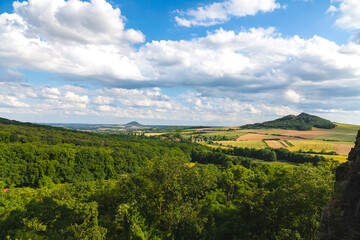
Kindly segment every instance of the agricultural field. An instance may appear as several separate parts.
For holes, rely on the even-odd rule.
[[[239,127],[219,128],[187,129],[178,132],[183,139],[188,139],[192,137],[199,138],[203,140],[200,144],[216,148],[220,147],[225,149],[231,147],[245,147],[250,148],[263,149],[268,147],[273,148],[286,148],[291,151],[316,152],[335,152],[339,155],[325,155],[317,154],[329,159],[333,159],[342,162],[346,161],[348,153],[354,145],[355,138],[360,126],[347,124],[342,124],[336,123],[337,127],[333,129],[322,129],[313,127],[311,131],[305,131],[278,129],[239,129]]]
[[[262,134],[252,133],[248,133],[238,138],[237,141],[250,141],[257,140],[274,139],[291,140],[295,140],[299,139],[298,137],[286,136],[270,135]]]
[[[321,152],[323,149],[327,152],[335,151],[337,154],[342,155],[347,155],[350,151],[354,144],[350,142],[332,142],[328,141],[310,140],[291,140],[290,143],[294,145],[295,146],[291,147],[287,148],[291,151],[297,151],[301,150],[304,151],[308,151]]]
[[[226,140],[235,140],[241,136],[247,134],[242,132],[236,131],[231,131],[227,130],[223,131],[209,130],[194,130],[192,131],[184,131],[179,133],[182,138],[186,139],[194,137],[207,140],[219,141]]]
[[[314,137],[311,139],[318,140],[337,141],[350,142],[354,142],[358,131],[360,128],[360,126],[347,124],[335,123],[338,126],[330,133],[328,133],[324,135]]]
[[[333,155],[317,154],[310,154],[312,155],[316,155],[321,156],[327,159],[332,159],[341,163],[346,162],[348,157],[349,156]]]
[[[259,140],[255,141],[214,141],[214,143],[219,144],[220,144],[223,146],[240,147],[254,148],[259,149],[263,149],[267,147],[265,143],[262,141],[258,141]]]
[[[166,134],[164,133],[155,133],[149,132],[151,133],[144,133],[144,135],[149,137],[154,136],[160,136]]]
[[[286,148],[291,146],[286,142],[281,140],[268,140],[266,141],[265,141],[267,145],[271,148],[283,148],[285,147]]]

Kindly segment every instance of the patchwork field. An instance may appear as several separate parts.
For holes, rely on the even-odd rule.
[[[246,132],[255,133],[269,135],[273,135],[277,136],[278,135],[292,137],[304,138],[305,139],[311,138],[328,134],[334,133],[334,130],[328,130],[313,128],[313,130],[311,131],[300,131],[294,130],[274,129],[251,129],[251,131],[247,130],[241,130],[239,131]]]
[[[244,135],[237,138],[237,141],[252,141],[256,140],[273,139],[291,140],[295,140],[299,139],[298,137],[284,136],[271,135],[261,134],[252,133],[248,133]]]
[[[352,147],[353,147],[355,138],[360,126],[347,124],[342,124],[336,123],[337,127],[333,129],[325,129],[313,128],[312,131],[304,131],[277,129],[247,129],[239,130],[239,127],[222,128],[186,129],[182,129],[179,133],[184,139],[188,139],[191,137],[201,138],[203,140],[200,144],[216,148],[220,147],[225,149],[232,147],[245,147],[250,148],[263,149],[268,147],[273,148],[285,148],[291,151],[317,152],[319,153],[323,151],[328,152],[335,152],[339,155],[325,155],[317,154],[329,159],[333,159],[342,162],[347,161],[347,156]],[[151,136],[162,135],[160,133],[147,133],[146,136]]]

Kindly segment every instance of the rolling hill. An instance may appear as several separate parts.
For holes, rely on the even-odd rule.
[[[297,116],[293,115],[289,115],[275,120],[261,123],[249,124],[241,126],[241,129],[257,129],[276,128],[280,129],[299,130],[305,131],[306,130],[312,130],[313,127],[325,129],[331,129],[336,127],[336,125],[330,121],[316,116],[304,113],[302,113]]]

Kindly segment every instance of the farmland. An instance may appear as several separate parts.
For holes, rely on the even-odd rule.
[[[280,148],[285,148],[291,151],[301,152],[316,153],[320,156],[324,156],[325,158],[332,159],[342,162],[346,161],[349,152],[353,146],[355,138],[360,126],[355,125],[335,123],[337,126],[332,129],[323,129],[313,127],[311,131],[305,131],[282,129],[241,129],[241,127],[215,128],[184,129],[179,132],[173,132],[167,134],[176,134],[184,140],[190,140],[194,138],[201,141],[201,144],[216,148],[220,147],[224,149],[235,147],[251,148],[260,149],[271,148],[275,149]],[[337,154],[335,155],[328,155],[330,154]]]
[[[257,141],[216,141],[213,143],[224,145],[222,146],[240,147],[254,148],[258,149],[262,149],[266,148],[266,144],[262,141],[255,140]]]
[[[305,151],[309,151],[320,152],[325,149],[325,152],[335,151],[336,152],[340,155],[347,155],[353,146],[353,143],[349,142],[331,142],[315,140],[291,140],[293,141],[288,141],[295,146],[287,148],[292,151],[298,151],[300,150]]]

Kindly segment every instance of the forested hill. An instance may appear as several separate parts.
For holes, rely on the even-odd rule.
[[[314,164],[281,166],[260,163],[248,157],[258,157],[266,161],[274,161],[276,156],[283,160],[302,159],[286,150],[273,151],[269,149],[246,149],[237,148],[224,150],[220,148],[215,152],[199,144],[193,143],[164,141],[134,136],[112,136],[87,133],[20,123],[15,124],[11,122],[0,123],[0,239],[39,239],[43,240],[64,239],[197,239],[201,240],[212,239],[216,240],[229,239],[295,239],[302,240],[315,239],[320,219],[321,208],[330,200],[333,189],[335,163],[331,161],[318,161]]]
[[[189,143],[181,143],[155,140],[139,137],[101,135],[29,123],[24,123],[5,119],[1,119],[0,128],[0,183],[3,182],[6,187],[13,186],[27,186],[36,187],[43,184],[46,181],[55,183],[59,183],[118,178],[121,174],[135,172],[147,161],[163,156],[176,157],[190,159],[192,149],[199,149],[203,147]]]
[[[261,123],[250,124],[241,126],[242,129],[253,129],[274,128],[294,130],[310,130],[314,127],[326,129],[331,129],[336,127],[336,125],[330,121],[317,116],[311,115],[304,113],[302,113],[297,116],[293,115],[289,115],[275,120]]]

